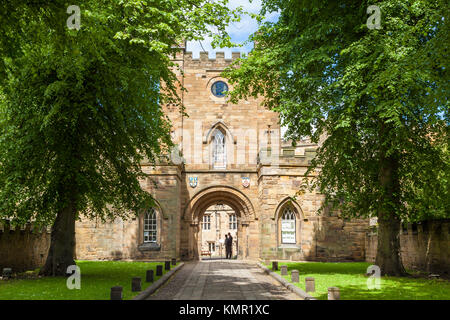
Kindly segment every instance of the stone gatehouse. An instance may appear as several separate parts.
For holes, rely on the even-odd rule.
[[[344,221],[334,212],[326,212],[319,216],[318,212],[324,197],[316,192],[303,194],[292,201],[291,197],[297,192],[317,146],[307,139],[300,141],[293,148],[291,142],[283,140],[277,113],[267,110],[258,99],[241,101],[237,104],[230,104],[224,94],[231,86],[220,74],[240,53],[232,53],[232,59],[225,59],[224,53],[216,53],[215,59],[210,59],[207,53],[200,53],[200,59],[193,59],[192,54],[182,49],[174,58],[182,70],[179,74],[180,80],[188,91],[181,93],[187,116],[171,105],[162,106],[173,124],[173,139],[179,151],[173,153],[170,161],[153,166],[147,163],[142,164],[143,170],[151,176],[141,183],[142,187],[153,195],[158,205],[139,214],[136,218],[128,221],[117,220],[111,223],[101,224],[94,221],[82,220],[76,224],[76,254],[78,259],[113,259],[158,260],[175,257],[179,259],[200,259],[204,250],[212,250],[210,243],[217,242],[227,231],[225,225],[213,240],[202,229],[215,205],[225,206],[235,215],[232,233],[235,240],[235,250],[239,259],[282,259],[344,261],[348,260],[361,261],[365,260],[365,235],[368,225],[367,220]]]

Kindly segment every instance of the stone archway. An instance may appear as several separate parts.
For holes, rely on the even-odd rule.
[[[249,224],[254,223],[256,219],[254,207],[247,196],[237,189],[229,186],[214,186],[203,189],[196,193],[188,203],[183,214],[183,218],[188,239],[187,244],[188,255],[190,259],[201,259],[201,224],[202,218],[206,210],[213,205],[220,203],[227,205],[233,209],[238,218],[238,222],[237,237],[239,242],[237,255],[239,259],[246,259],[250,254],[250,250],[256,250],[258,249],[249,247]]]

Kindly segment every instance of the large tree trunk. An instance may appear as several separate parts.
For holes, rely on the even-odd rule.
[[[400,220],[395,216],[391,215],[378,220],[378,239],[377,254],[375,264],[380,267],[382,276],[383,275],[401,276],[406,274],[401,260],[400,251],[400,241],[399,237],[400,233]]]
[[[380,267],[382,275],[386,275],[401,276],[406,274],[405,270],[403,266],[400,254],[400,230],[401,222],[397,211],[401,205],[399,198],[400,187],[398,174],[399,162],[398,158],[394,155],[386,156],[384,152],[380,163],[379,180],[382,187],[383,196],[380,200],[378,211],[378,238],[377,255],[375,264]]]
[[[52,228],[51,237],[51,241],[49,251],[46,262],[40,273],[41,275],[52,276],[66,276],[66,272],[69,265],[75,265],[74,257],[75,249],[75,229],[76,207],[74,201],[71,201],[65,208],[59,211]]]

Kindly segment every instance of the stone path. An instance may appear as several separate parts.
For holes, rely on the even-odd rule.
[[[241,261],[231,260],[209,260],[198,262],[189,262],[179,271],[160,289],[147,299],[150,300],[299,300],[299,297],[283,287],[275,280],[271,277],[263,273],[261,269],[254,264]]]

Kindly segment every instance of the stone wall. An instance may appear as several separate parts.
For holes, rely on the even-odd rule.
[[[179,257],[180,243],[180,220],[181,170],[179,166],[161,164],[155,167],[143,163],[143,171],[151,176],[145,180],[141,181],[142,188],[151,194],[157,202],[157,243],[153,245],[144,244],[143,233],[144,212],[127,220],[118,218],[111,222],[104,223],[93,220],[82,219],[76,223],[76,259],[88,260],[163,260]]]
[[[428,272],[449,274],[450,268],[450,219],[441,220],[427,221],[417,224],[410,224],[402,230],[402,234],[400,235],[401,251],[402,260],[405,268],[413,270],[420,270]],[[378,238],[376,233],[367,233],[366,240],[366,261],[373,263],[375,262]]]
[[[42,266],[45,262],[50,244],[50,233],[47,229],[41,230],[33,230],[29,224],[24,228],[19,227],[10,229],[9,225],[0,226],[0,270],[5,267],[9,267],[13,269],[13,272],[21,272],[35,269]]]

